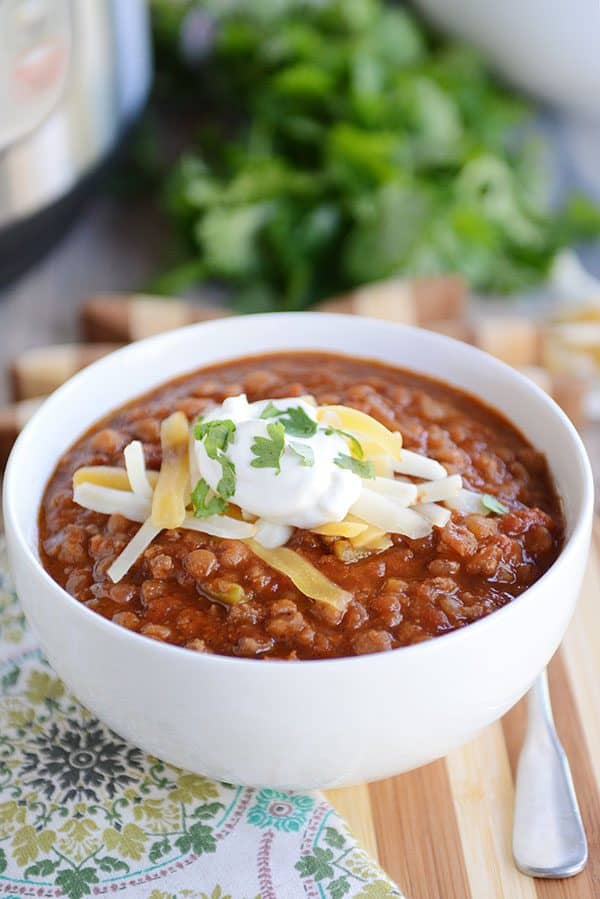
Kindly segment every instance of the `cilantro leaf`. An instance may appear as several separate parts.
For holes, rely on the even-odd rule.
[[[361,460],[364,458],[364,452],[361,444],[356,437],[350,433],[341,429],[340,429],[329,426],[324,429],[324,434],[329,435],[336,434],[348,440],[350,444],[351,451],[354,457]]]
[[[279,416],[282,412],[282,410],[278,409],[272,401],[269,401],[263,410],[260,416],[261,419],[266,419]]]
[[[286,432],[292,436],[301,437],[311,437],[317,432],[317,425],[301,406],[287,408],[281,416],[280,420],[284,427]]]
[[[236,431],[236,425],[232,420],[228,419],[204,422],[200,421],[194,426],[194,436],[196,440],[200,441],[204,440],[204,444],[208,457],[216,460],[218,452],[226,450]]]
[[[261,414],[261,419],[274,418],[279,418],[284,427],[286,432],[292,436],[301,437],[311,437],[317,432],[317,425],[301,406],[279,409],[270,401]]]
[[[484,494],[481,498],[482,505],[489,511],[498,515],[503,515],[509,513],[509,508],[499,501],[495,496],[488,494]]]
[[[217,485],[216,491],[223,499],[228,500],[235,492],[236,483],[235,478],[236,472],[234,463],[222,453],[217,457],[222,469],[222,476]]]
[[[293,442],[289,442],[289,448],[300,460],[300,464],[305,467],[310,467],[314,465],[315,458],[313,449],[309,445]]]
[[[304,410],[301,406],[290,406],[281,417],[280,420],[287,433],[294,437],[311,437],[317,433],[317,424]]]
[[[284,440],[285,432],[283,424],[279,422],[274,422],[267,425],[268,438],[256,436],[250,450],[257,457],[251,461],[251,466],[257,468],[272,468],[276,469],[276,473],[280,474],[280,462],[284,447]]]
[[[373,479],[375,476],[375,472],[371,462],[359,460],[340,452],[334,461],[336,465],[341,468],[350,470],[359,476],[366,479]]]
[[[222,514],[225,510],[227,504],[226,500],[219,496],[212,493],[208,484],[205,479],[200,479],[192,492],[191,499],[195,518],[205,518],[214,515]],[[213,495],[209,496],[209,492]]]

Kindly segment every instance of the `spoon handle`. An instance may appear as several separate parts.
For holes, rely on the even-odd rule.
[[[528,876],[543,878],[561,878],[573,876],[585,868],[588,855],[586,838],[567,758],[556,732],[553,719],[546,670],[535,681],[528,695],[528,718],[527,729],[517,769],[513,831],[513,855],[517,867]]]

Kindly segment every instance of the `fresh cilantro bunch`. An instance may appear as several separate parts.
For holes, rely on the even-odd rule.
[[[559,210],[548,207],[547,174],[534,147],[515,136],[528,110],[490,77],[480,56],[465,46],[430,36],[406,8],[373,0],[182,0],[153,0],[161,95],[185,108],[188,119],[200,123],[193,140],[187,142],[167,183],[167,207],[181,240],[181,263],[161,281],[166,291],[207,279],[225,283],[238,310],[297,309],[354,286],[400,273],[407,276],[461,271],[476,290],[510,292],[544,280],[558,248],[600,232],[600,213],[583,198],[572,198]]]

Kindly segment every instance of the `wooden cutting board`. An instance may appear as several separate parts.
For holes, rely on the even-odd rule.
[[[408,899],[593,899],[600,896],[600,521],[596,524],[590,557],[580,601],[564,642],[549,667],[552,700],[558,732],[569,758],[589,844],[589,860],[586,870],[574,878],[563,880],[534,880],[519,873],[512,862],[511,837],[515,769],[524,731],[526,708],[524,701],[466,745],[426,767],[381,782],[327,792],[328,797],[349,822],[357,837],[406,893]]]

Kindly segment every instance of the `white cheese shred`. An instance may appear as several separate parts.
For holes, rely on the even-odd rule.
[[[451,518],[451,511],[435,503],[422,503],[413,507],[415,511],[429,520],[434,527],[444,528]]]
[[[142,443],[138,440],[134,440],[125,447],[124,453],[125,465],[127,474],[133,493],[151,500],[153,493],[153,489],[149,481],[146,469],[143,447]]]
[[[396,473],[403,474],[428,480],[433,480],[443,478],[447,476],[447,471],[441,464],[434,460],[420,454],[403,448],[399,460],[393,459],[393,469]]]
[[[360,496],[351,509],[352,513],[363,520],[389,533],[397,533],[413,539],[419,539],[431,533],[431,523],[425,518],[412,509],[398,506],[394,501],[363,486]]]
[[[136,534],[111,565],[107,573],[111,580],[116,583],[124,577],[137,560],[157,536],[161,529],[152,523],[151,519],[147,518],[141,526]]]
[[[85,482],[74,487],[73,494],[74,502],[83,507],[95,512],[108,515],[115,514],[120,514],[131,521],[144,522],[150,513],[151,507],[150,501],[131,492]]]
[[[461,489],[457,494],[445,500],[445,505],[452,510],[464,516],[471,514],[477,514],[485,516],[490,514],[488,509],[482,504],[482,494],[466,489]]]
[[[410,506],[417,502],[418,491],[417,486],[412,483],[392,478],[380,477],[379,476],[369,481],[368,489],[385,496],[389,499],[402,506]]]
[[[203,518],[186,517],[181,525],[182,528],[200,532],[212,536],[228,539],[246,539],[255,535],[256,527],[254,524],[246,522],[224,515],[215,515]]]
[[[431,481],[421,484],[417,488],[418,502],[436,502],[450,499],[458,494],[462,488],[462,479],[460,475],[456,474],[440,479]]]

